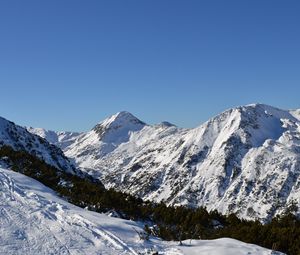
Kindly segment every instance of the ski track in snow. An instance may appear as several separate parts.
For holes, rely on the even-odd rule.
[[[96,226],[88,220],[77,214],[70,213],[68,208],[61,204],[53,201],[49,201],[39,195],[32,192],[23,191],[19,186],[15,184],[8,174],[3,171],[0,172],[1,200],[0,218],[1,225],[0,254],[9,254],[12,250],[14,254],[32,254],[32,251],[40,250],[47,254],[55,253],[64,254],[92,254],[81,248],[68,248],[72,242],[72,236],[75,234],[86,242],[92,242],[94,247],[101,246],[102,244],[115,250],[119,250],[123,253],[137,255],[138,253],[119,238],[113,234],[108,232],[101,228]],[[23,251],[18,251],[20,244]],[[77,231],[84,228],[85,232]],[[65,237],[71,239],[65,241]],[[10,236],[16,238],[6,238]],[[51,224],[54,220],[55,225]],[[11,242],[5,242],[6,239]]]

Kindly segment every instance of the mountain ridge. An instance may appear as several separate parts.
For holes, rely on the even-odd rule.
[[[119,190],[128,192],[139,197],[159,202],[163,201],[171,205],[186,205],[192,207],[205,206],[211,210],[216,209],[224,214],[233,212],[244,218],[255,218],[266,220],[287,209],[290,203],[296,201],[299,206],[300,184],[298,179],[300,172],[300,144],[298,140],[300,136],[299,110],[285,110],[262,104],[251,104],[229,109],[210,119],[198,127],[190,129],[179,128],[172,125],[148,125],[139,120],[134,123],[125,122],[124,126],[115,123],[116,130],[107,128],[115,120],[119,113],[99,123],[101,128],[100,137],[95,128],[90,131],[79,134],[69,146],[63,149],[66,155],[73,160],[80,169],[101,180],[107,188],[113,187]],[[132,114],[125,112],[125,116],[135,119]],[[101,139],[107,135],[111,139]],[[122,132],[117,131],[121,128]]]
[[[30,154],[36,156],[47,163],[63,171],[74,173],[76,172],[74,165],[70,163],[68,158],[66,158],[61,149],[51,144],[45,139],[37,135],[33,134],[26,129],[22,127],[17,125],[13,122],[1,117],[0,120],[0,146],[7,145],[18,151],[26,151]]]

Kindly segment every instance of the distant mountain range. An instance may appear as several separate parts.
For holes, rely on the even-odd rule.
[[[90,131],[81,133],[48,131],[40,128],[27,128],[30,132],[46,139],[51,143],[61,148],[67,157],[71,159],[80,170],[85,172],[100,180],[107,188],[111,187],[143,198],[158,202],[163,201],[171,205],[186,205],[192,207],[204,206],[211,210],[216,209],[223,213],[236,213],[243,218],[265,220],[284,212],[293,205],[300,205],[300,110],[283,110],[261,104],[253,104],[227,110],[194,129],[183,129],[166,122],[155,125],[148,125],[128,112],[120,112],[106,119],[98,124]]]

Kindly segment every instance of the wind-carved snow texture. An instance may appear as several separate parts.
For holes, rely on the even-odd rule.
[[[37,135],[35,135],[29,132],[24,128],[14,124],[14,123],[0,117],[0,147],[4,145],[9,145],[14,149],[20,151],[24,150],[33,155],[36,156],[47,163],[54,166],[59,169],[69,172],[75,172],[75,167],[70,163],[68,158],[66,158],[62,151],[57,147],[51,144],[46,140]]]
[[[98,124],[93,130],[78,135],[69,146],[63,148],[65,155],[74,160],[80,169],[101,180],[107,188],[112,187],[152,201],[162,201],[172,205],[186,205],[192,207],[204,206],[211,210],[216,209],[223,213],[236,213],[241,217],[254,219],[267,220],[275,215],[283,212],[293,203],[300,204],[300,110],[287,111],[260,104],[254,104],[227,110],[194,129],[182,129],[170,124],[147,125],[128,113],[119,113]]]
[[[226,238],[207,241],[201,241],[189,240],[183,241],[184,246],[180,246],[175,242],[164,242],[156,238],[152,238],[148,241],[140,240],[137,232],[142,232],[142,224],[115,218],[78,208],[57,197],[53,191],[34,180],[23,175],[0,167],[0,254],[30,255],[67,254],[78,254],[124,255],[153,254],[157,252],[162,255],[204,254],[221,255],[234,254],[239,255],[246,254],[265,255],[276,254],[271,251],[257,246]]]

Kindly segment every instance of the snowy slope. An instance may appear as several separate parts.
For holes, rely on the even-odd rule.
[[[255,245],[247,244],[231,239],[222,239],[206,241],[184,241],[183,246],[179,246],[174,242],[164,242],[157,239],[151,239],[147,241],[140,241],[136,231],[142,231],[140,224],[130,221],[115,218],[82,209],[68,203],[57,197],[53,191],[34,180],[23,175],[0,167],[0,254],[18,254],[22,255],[47,254],[100,254],[105,255],[124,254],[153,254],[154,250],[160,254],[179,255],[186,254],[190,255],[197,254],[225,255],[230,254],[254,254],[258,255],[279,254]]]
[[[69,172],[74,172],[74,167],[64,155],[62,151],[57,147],[49,143],[47,140],[40,137],[29,132],[24,128],[15,124],[12,122],[0,117],[0,147],[4,145],[10,146],[15,150],[21,151],[23,150],[43,160],[47,163],[54,166],[59,169]]]
[[[178,205],[187,205],[192,207],[205,206],[209,209],[216,209],[224,214],[233,212],[245,218],[257,218],[264,220],[284,211],[294,201],[300,206],[300,110],[288,111],[261,104],[253,104],[227,110],[198,127],[193,129],[181,129],[167,123],[150,126],[145,124],[129,113],[125,112],[119,113],[103,121],[90,131],[79,135],[64,151],[67,156],[73,159],[80,168],[102,181],[106,187],[112,187],[148,199],[156,201],[164,201],[169,204]]]

